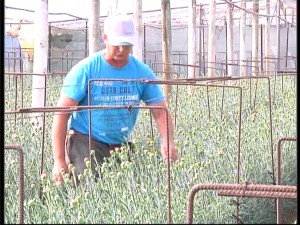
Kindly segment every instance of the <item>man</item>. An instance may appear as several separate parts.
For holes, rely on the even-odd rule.
[[[110,16],[105,20],[104,25],[103,39],[105,43],[106,48],[81,61],[72,68],[65,78],[58,104],[59,107],[73,106],[83,106],[88,105],[89,101],[88,95],[89,79],[100,79],[90,83],[91,88],[90,95],[91,105],[116,106],[120,106],[139,105],[142,100],[146,105],[153,106],[150,110],[155,120],[157,127],[162,139],[161,144],[161,153],[163,160],[167,160],[168,142],[169,138],[169,159],[173,161],[179,160],[176,147],[173,137],[174,129],[171,116],[168,110],[169,137],[167,131],[166,111],[160,108],[166,108],[165,98],[160,87],[156,84],[148,84],[144,82],[135,82],[113,81],[112,79],[156,80],[157,78],[152,71],[147,65],[133,57],[130,53],[135,42],[135,31],[133,21],[131,17],[124,15]],[[56,113],[53,118],[52,139],[54,163],[53,172],[53,178],[56,184],[64,183],[61,173],[62,169],[68,172],[68,164],[72,163],[78,173],[82,173],[85,167],[84,159],[90,157],[89,140],[89,114],[88,110],[82,110],[71,113],[60,112]],[[98,163],[102,163],[104,157],[108,157],[115,147],[119,147],[128,143],[128,138],[135,125],[139,109],[137,107],[129,111],[127,108],[118,108],[102,109],[92,110],[91,123],[92,148],[95,152]]]

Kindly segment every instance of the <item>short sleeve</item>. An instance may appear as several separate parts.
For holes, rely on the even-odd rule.
[[[64,80],[63,86],[61,91],[67,96],[78,102],[82,100],[86,95],[87,94],[88,78],[87,71],[86,67],[79,65],[81,64],[76,64],[70,71],[66,76]]]

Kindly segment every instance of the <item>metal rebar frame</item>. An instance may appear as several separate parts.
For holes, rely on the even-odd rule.
[[[19,112],[24,113],[41,112],[45,113],[46,112],[70,112],[84,110],[89,110],[89,151],[91,151],[92,136],[91,119],[91,110],[100,109],[124,108],[130,110],[133,108],[154,108],[151,106],[101,106],[91,105],[90,94],[90,86],[92,82],[101,81],[108,81],[131,82],[136,82],[152,84],[184,85],[188,84],[198,86],[202,86],[206,87],[208,84],[200,84],[195,82],[199,80],[198,79],[191,81],[182,80],[180,81],[176,81],[172,80],[168,81],[150,80],[131,79],[90,79],[88,86],[88,106],[57,107],[25,108],[20,109]],[[242,89],[241,87],[226,85],[210,84],[207,86],[217,87],[221,87],[236,88],[240,90],[240,101],[239,120],[238,151],[237,153],[238,157],[238,163],[237,183],[240,179],[240,160],[241,126],[241,118],[242,96]],[[170,224],[172,220],[171,217],[171,197],[170,174],[170,162],[171,161],[167,160],[167,166],[168,188],[168,221]],[[161,107],[153,107],[158,109],[166,110],[167,115],[167,109]],[[169,141],[168,144],[168,159],[169,157]],[[239,210],[238,203],[237,206],[237,214]],[[207,80],[207,78],[204,78],[200,80]],[[212,80],[212,78],[208,78],[208,80]],[[168,124],[168,119],[165,123]],[[169,130],[167,130],[168,134],[169,136]]]
[[[96,110],[103,109],[101,110],[116,108],[127,108],[129,111],[133,108],[145,108],[147,109],[154,108],[149,106],[145,107],[137,106],[92,106],[90,100],[90,83],[96,81],[109,81],[132,82],[139,82],[151,84],[160,84],[177,85],[177,87],[180,85],[185,85],[202,86],[207,88],[212,87],[219,87],[223,88],[222,101],[222,106],[223,108],[224,92],[224,88],[235,88],[240,91],[239,122],[238,134],[237,167],[237,183],[241,182],[239,178],[240,164],[240,153],[241,131],[241,118],[242,96],[242,88],[238,86],[228,85],[223,85],[219,82],[234,80],[250,79],[250,83],[252,79],[267,79],[268,81],[269,98],[270,120],[270,132],[271,148],[272,164],[274,183],[275,185],[274,171],[272,133],[272,116],[271,107],[270,84],[270,77],[266,76],[260,76],[256,77],[250,76],[245,77],[226,77],[204,78],[186,79],[164,80],[166,81],[157,80],[123,79],[98,79],[90,80],[88,92],[89,96],[89,106],[55,107],[27,108],[22,108],[17,111],[13,112],[6,112],[6,114],[18,113],[22,113],[43,112],[45,117],[45,112],[64,112],[69,113],[75,111],[85,110],[89,110],[90,115],[92,110]],[[168,221],[171,222],[171,202],[170,179],[170,165],[168,161],[168,167],[167,171],[168,179]],[[237,218],[239,218],[239,196],[237,196]],[[90,124],[89,134],[89,138],[91,138],[92,129]],[[210,111],[209,106],[209,96],[207,96],[208,104],[208,111]],[[206,80],[207,84],[198,83]],[[89,120],[91,125],[91,117],[89,114]],[[44,151],[44,146],[41,151]],[[177,112],[177,105],[175,110]],[[90,151],[91,150],[91,146],[89,146]],[[42,161],[42,165],[43,167],[43,159]],[[178,93],[176,93],[177,98]],[[163,110],[167,109],[161,108]],[[222,117],[222,110],[221,115]],[[169,148],[168,153],[169,155]],[[251,106],[251,100],[250,103]],[[43,137],[44,140],[44,134]]]
[[[279,139],[277,145],[277,172],[276,183],[277,185],[281,185],[281,144],[285,141],[297,141],[297,137],[283,137]],[[281,199],[279,197],[276,199],[277,217],[277,222],[278,224],[282,224],[282,215],[281,211],[282,211],[281,203]]]
[[[54,107],[32,108],[26,108],[20,109],[20,112],[24,113],[41,112],[45,113],[46,112],[64,112],[69,113],[75,111],[89,110],[89,152],[91,152],[91,145],[92,139],[91,141],[92,136],[91,123],[91,110],[98,110],[103,109],[101,110],[114,109],[126,109],[130,110],[135,108],[144,109],[160,109],[165,111],[166,113],[167,137],[168,135],[169,137],[169,122],[167,114],[168,113],[167,109],[163,107],[151,106],[137,106],[133,105],[125,106],[101,106],[90,105],[90,97],[89,100],[89,104],[88,106],[84,106],[60,107]],[[172,219],[171,218],[171,185],[170,170],[170,166],[171,166],[169,158],[170,158],[169,153],[169,138],[167,141],[167,155],[168,159],[167,162],[168,192],[167,194],[168,198],[167,200],[168,204],[167,211],[168,219],[168,223],[171,223]],[[92,160],[90,160],[91,162],[92,164]]]
[[[17,145],[5,145],[4,148],[6,150],[14,150],[18,151],[19,159],[18,157],[19,167],[19,172],[18,170],[19,178],[19,184],[18,182],[19,190],[19,207],[18,216],[19,224],[24,224],[24,159],[23,150],[21,146]]]
[[[225,184],[215,183],[217,184],[209,183],[202,184],[198,184],[193,186],[190,190],[188,196],[187,207],[187,211],[186,224],[193,224],[193,219],[194,199],[197,192],[201,190],[217,190],[219,196],[234,196],[245,197],[268,198],[284,198],[293,199],[297,198],[297,186],[275,185],[251,184],[246,183],[242,184]],[[241,218],[236,218],[239,220]]]

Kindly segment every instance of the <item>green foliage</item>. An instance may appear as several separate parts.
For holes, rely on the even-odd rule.
[[[255,184],[273,184],[276,174],[272,174],[277,160],[276,152],[277,142],[280,138],[287,136],[296,137],[296,81],[294,77],[287,76],[282,79],[270,78],[271,96],[271,121],[270,117],[268,79],[239,80],[232,82],[229,87],[216,87],[194,86],[192,91],[188,91],[188,86],[178,86],[170,97],[169,105],[176,124],[176,139],[181,160],[171,166],[170,174],[171,182],[171,214],[173,223],[186,223],[187,205],[187,196],[193,186],[200,183],[236,183],[245,181]],[[79,177],[80,185],[75,185],[72,179],[65,173],[65,184],[59,187],[54,184],[51,173],[53,164],[50,134],[53,113],[45,113],[45,130],[32,127],[29,114],[5,114],[5,144],[14,144],[21,145],[24,152],[25,180],[24,223],[168,223],[168,188],[167,165],[162,160],[159,153],[160,141],[157,130],[148,110],[141,110],[136,127],[131,137],[136,146],[134,154],[129,154],[127,148],[121,149],[97,168],[101,176],[96,180],[89,168]],[[232,204],[236,197],[219,197],[215,191],[201,191],[195,197],[193,223],[236,223],[236,205]],[[18,208],[18,163],[16,153],[5,151],[5,223],[16,223]],[[242,198],[240,212],[241,220],[245,223],[276,223],[276,211],[274,199]],[[20,80],[10,79],[6,75],[5,80],[5,112],[16,110],[21,107],[31,107],[31,77],[24,77],[22,90]],[[282,147],[281,168],[282,184],[297,185],[296,142],[283,142]],[[47,106],[55,106],[58,99],[62,78],[49,76],[47,80]],[[283,205],[285,211],[295,208],[296,201],[284,200]],[[115,163],[117,157],[122,159],[122,164]],[[241,163],[238,180],[238,159]],[[41,166],[45,172],[41,176]],[[240,159],[237,155],[240,149]],[[238,129],[241,121],[241,130]]]

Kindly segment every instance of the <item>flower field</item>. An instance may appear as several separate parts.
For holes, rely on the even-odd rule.
[[[169,107],[173,115],[176,128],[176,140],[181,161],[170,165],[170,190],[168,188],[167,164],[162,161],[159,152],[159,135],[147,109],[141,109],[136,128],[130,137],[136,146],[134,154],[130,155],[127,148],[121,149],[98,168],[101,175],[100,180],[95,180],[88,168],[80,178],[82,182],[78,187],[71,186],[71,180],[65,175],[66,183],[62,186],[56,186],[52,179],[52,154],[50,133],[53,113],[44,113],[45,119],[44,129],[31,126],[30,113],[5,114],[5,145],[21,145],[24,153],[24,223],[61,223],[134,223],[168,223],[168,212],[170,208],[172,223],[186,223],[188,193],[194,185],[202,183],[227,183],[231,184],[246,182],[253,184],[275,184],[277,155],[276,150],[278,140],[283,137],[297,137],[296,88],[296,76],[273,76],[268,78],[254,79],[242,79],[220,82],[215,85],[174,85],[172,94],[169,99]],[[193,223],[237,223],[236,197],[218,196],[215,191],[206,190],[197,194],[194,203]],[[5,151],[5,174],[4,207],[5,223],[17,223],[19,208],[19,165],[17,151]],[[257,224],[276,223],[276,210],[275,199],[255,198],[241,198],[239,204],[239,218],[244,223]],[[5,112],[10,112],[31,106],[31,77],[24,75],[23,79],[5,75]],[[297,155],[296,142],[287,142],[282,145],[281,160],[281,184],[290,185],[297,185]],[[63,76],[47,77],[46,106],[55,106],[58,99]],[[287,220],[286,215],[298,205],[295,200],[282,199],[283,221]],[[123,159],[121,164],[116,163],[115,157]],[[171,202],[168,206],[168,195],[170,191]]]

